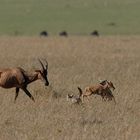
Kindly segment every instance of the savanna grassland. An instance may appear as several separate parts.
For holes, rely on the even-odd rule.
[[[94,30],[98,30],[101,34],[106,35],[129,35],[133,34],[137,35],[140,34],[140,27],[139,29],[140,21],[140,7],[139,9],[140,1],[138,0],[68,0],[19,0],[0,0],[0,35],[37,35],[43,30],[47,30],[51,35],[55,35],[59,32],[63,30],[67,30],[70,34],[79,35],[85,35],[89,34]]]
[[[0,68],[17,67],[21,67],[29,71],[41,68],[37,58],[43,59],[46,58],[49,64],[48,77],[50,84],[47,88],[41,81],[37,81],[29,85],[28,89],[36,99],[34,104],[21,90],[16,103],[14,103],[15,89],[7,89],[0,88],[0,140],[140,140],[140,49],[140,7],[140,0],[95,0],[35,0],[0,0]],[[78,94],[77,86],[79,86],[83,89],[89,85],[95,84],[104,79],[111,80],[114,84],[116,88],[113,92],[117,103],[116,106],[112,101],[108,102],[103,102],[100,96],[91,96],[89,103],[86,99],[82,105],[73,104],[65,99],[67,94]],[[45,30],[49,33],[49,37],[43,38],[39,36],[40,32]],[[65,30],[69,33],[67,38],[58,36],[58,33]],[[98,30],[100,35],[98,38],[89,35],[93,30]]]
[[[47,58],[49,65],[49,69],[48,78],[50,83],[50,87],[44,87],[44,85],[41,81],[37,81],[31,84],[28,88],[36,100],[34,104],[21,90],[16,103],[14,103],[15,89],[6,90],[1,88],[0,93],[0,139],[3,140],[79,140],[140,140],[140,85],[140,45],[140,36],[107,36],[96,38],[86,36],[81,37],[75,36],[71,36],[67,38],[59,37],[50,37],[46,38],[34,37],[0,37],[0,67],[14,67],[19,66],[27,70],[31,71],[40,67],[37,58]],[[71,93],[78,94],[77,86],[81,86],[82,90],[86,86],[99,82],[100,79],[107,79],[112,81],[117,89],[113,93],[117,102],[116,106],[112,101],[108,102],[103,102],[99,96],[92,96],[89,102],[85,98],[85,103],[81,105],[72,104],[66,101],[66,94]]]

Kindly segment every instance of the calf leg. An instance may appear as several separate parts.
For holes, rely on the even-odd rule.
[[[82,94],[81,98],[83,104],[84,101],[84,96]]]
[[[88,96],[87,95],[88,103],[90,101],[90,97]]]

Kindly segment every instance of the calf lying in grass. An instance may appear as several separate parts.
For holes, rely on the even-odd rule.
[[[81,92],[79,95],[75,95],[71,94],[72,95],[68,94],[67,95],[67,101],[71,101],[73,103],[77,103],[78,104],[82,103],[80,96],[81,98]]]

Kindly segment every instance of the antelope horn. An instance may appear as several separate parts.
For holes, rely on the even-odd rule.
[[[46,69],[48,69],[48,63],[46,59],[43,60],[46,62]]]
[[[43,69],[44,70],[45,70],[44,66],[40,59],[37,60],[40,62],[40,63]]]

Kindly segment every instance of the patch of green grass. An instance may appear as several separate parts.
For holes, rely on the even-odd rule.
[[[0,0],[0,35],[13,35],[17,34],[22,35],[38,35],[41,30],[47,30],[51,34],[58,34],[59,31],[66,30],[72,34],[80,34],[82,35],[91,33],[94,29],[99,30],[100,33],[104,35],[129,34],[140,34],[140,30],[139,26],[140,22],[139,15],[140,17],[140,12],[139,8],[140,2],[139,0],[123,0],[125,1],[119,0],[85,0],[69,0],[71,1],[63,0],[19,0],[21,1],[15,0]]]

